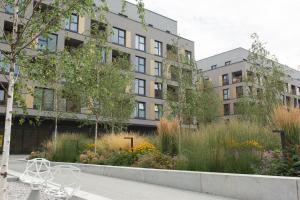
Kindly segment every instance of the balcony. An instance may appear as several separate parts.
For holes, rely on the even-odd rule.
[[[237,71],[239,72],[233,72],[232,75],[232,84],[238,83],[242,82],[242,71]]]

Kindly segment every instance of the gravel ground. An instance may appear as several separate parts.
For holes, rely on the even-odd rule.
[[[8,196],[8,200],[27,200],[28,197],[30,193],[30,186],[19,182],[8,182],[8,191],[9,189]]]

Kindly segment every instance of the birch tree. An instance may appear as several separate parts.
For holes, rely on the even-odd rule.
[[[9,71],[6,77],[8,82],[7,96],[5,121],[4,140],[2,157],[0,182],[1,192],[0,199],[7,199],[7,175],[10,145],[11,134],[12,116],[13,110],[14,92],[17,77],[15,75],[17,65],[20,68],[26,68],[26,66],[30,64],[29,60],[31,60],[28,55],[32,49],[38,37],[42,35],[46,37],[50,33],[55,32],[61,29],[61,22],[73,12],[81,13],[90,12],[93,10],[93,1],[91,0],[82,1],[78,0],[71,1],[61,0],[53,0],[50,4],[46,5],[42,0],[35,1],[29,0],[2,0],[0,3],[0,9],[6,9],[10,8],[13,12],[11,16],[11,20],[13,24],[12,33],[10,34],[3,32],[3,36],[0,40],[5,40],[7,47],[5,50],[1,50],[1,54],[4,55],[6,60],[9,65]],[[0,30],[4,30],[2,26]],[[32,12],[28,13],[30,9]]]
[[[281,96],[284,91],[284,71],[283,67],[279,64],[275,56],[271,55],[269,51],[266,49],[265,45],[259,38],[257,34],[253,34],[251,37],[253,40],[252,46],[251,46],[247,60],[248,64],[250,67],[246,77],[244,77],[246,86],[246,92],[244,96],[238,100],[236,108],[237,112],[241,118],[248,120],[255,121],[259,123],[266,124],[272,123],[271,122],[272,115],[275,108],[282,104]]]

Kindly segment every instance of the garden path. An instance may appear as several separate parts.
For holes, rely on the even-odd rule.
[[[220,197],[204,194],[188,191],[155,185],[137,182],[115,178],[108,177],[95,175],[86,173],[82,173],[81,180],[82,187],[81,190],[113,200],[162,200],[160,199],[168,200],[234,200],[228,198]],[[9,166],[10,170],[13,170],[20,173],[24,171],[26,162],[19,160],[24,158],[24,156],[12,156]]]

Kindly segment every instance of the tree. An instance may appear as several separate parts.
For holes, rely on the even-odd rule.
[[[194,113],[196,120],[198,128],[199,128],[201,124],[206,124],[214,121],[218,117],[222,102],[218,94],[217,94],[213,85],[201,72],[199,72],[198,79],[196,82],[195,87],[195,97],[194,103],[195,101],[194,109]]]
[[[244,77],[247,89],[247,93],[243,97],[238,100],[236,109],[241,118],[248,120],[254,121],[265,124],[269,124],[271,121],[272,115],[275,108],[282,104],[281,96],[284,91],[284,84],[283,80],[284,76],[284,70],[282,66],[278,63],[276,57],[271,55],[269,51],[265,49],[265,44],[260,41],[257,34],[253,34],[251,37],[253,41],[248,57],[247,62],[250,66],[250,69],[247,74],[247,77]]]
[[[0,7],[4,9],[9,7],[13,9],[12,22],[13,20],[13,29],[11,34],[3,33],[3,37],[6,41],[9,49],[6,51],[1,50],[1,52],[5,57],[10,65],[9,69],[8,78],[7,102],[5,122],[4,141],[1,169],[1,178],[0,183],[2,192],[1,199],[7,199],[7,171],[9,155],[13,106],[14,90],[16,80],[15,73],[17,64],[21,68],[27,65],[21,66],[20,64],[26,63],[25,60],[29,60],[25,52],[28,52],[28,48],[32,47],[37,38],[41,35],[46,36],[50,33],[58,31],[61,27],[61,22],[73,12],[81,13],[93,11],[93,1],[91,0],[82,1],[78,0],[71,1],[59,0],[53,0],[45,9],[45,5],[41,0],[37,1],[27,0],[19,1],[21,0],[1,0]],[[31,7],[33,7],[32,13],[28,14],[27,12]]]
[[[101,123],[108,123],[114,132],[116,125],[123,124],[129,119],[132,113],[134,102],[134,96],[128,91],[126,92],[133,82],[133,74],[128,56],[120,54],[120,57],[106,62],[105,56],[112,50],[102,42],[96,38],[89,40],[86,44],[70,53],[66,52],[66,56],[65,59],[72,60],[72,62],[68,63],[68,74],[66,74],[65,85],[68,89],[68,91],[75,91],[71,93],[77,96],[88,110],[88,115],[94,119],[95,123],[95,144],[98,137],[98,125]]]
[[[23,83],[26,81],[19,81],[18,78],[27,77],[31,77],[23,73],[20,77],[15,75],[18,66],[21,70],[21,72],[26,72],[25,68],[31,64],[32,56],[38,56],[38,53],[32,53],[32,51],[36,45],[36,41],[41,35],[45,38],[49,37],[49,34],[59,31],[62,27],[62,22],[74,12],[80,14],[78,15],[89,14],[91,17],[96,10],[100,7],[105,7],[105,0],[99,2],[100,6],[94,6],[94,0],[75,0],[71,1],[65,0],[54,0],[50,1],[36,0],[0,0],[0,9],[9,9],[13,10],[12,19],[12,33],[8,34],[3,32],[1,40],[5,40],[8,48],[5,50],[0,50],[1,54],[5,56],[5,61],[9,66],[8,75],[6,77],[8,82],[6,112],[5,120],[4,143],[2,156],[0,184],[1,190],[0,199],[7,199],[7,175],[10,145],[13,107],[13,102],[16,96],[17,97],[21,95],[15,92],[16,85],[19,83]],[[141,0],[137,0],[138,4],[138,11],[141,12],[140,16],[143,17],[143,3]],[[102,13],[101,17],[105,17],[105,13]],[[125,4],[123,1],[122,5],[125,9]],[[0,30],[4,30],[2,26]]]

